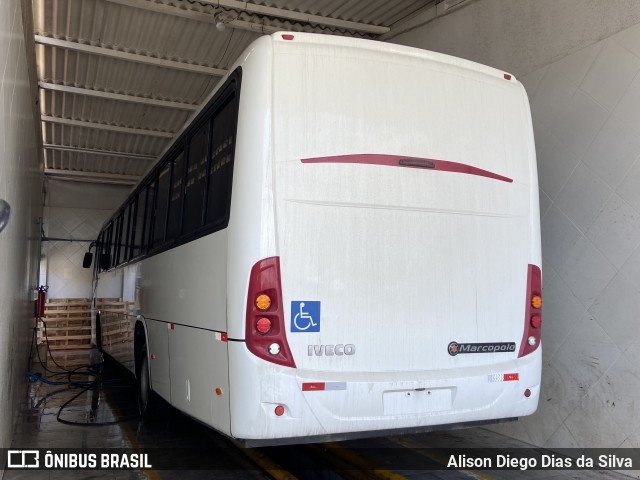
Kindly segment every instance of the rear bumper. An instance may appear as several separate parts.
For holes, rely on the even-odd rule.
[[[271,439],[236,439],[241,444],[246,447],[259,447],[289,445],[335,442],[357,439],[413,434],[437,431],[461,429],[517,421],[518,417],[494,420],[470,422],[455,424],[436,425],[397,429],[365,431],[309,436]]]
[[[486,367],[476,367],[451,371],[437,371],[377,373],[352,373],[332,374],[291,369],[269,364],[252,356],[241,341],[229,345],[231,376],[231,435],[251,445],[333,440],[398,433],[425,431],[488,423],[532,414],[537,408],[540,390],[541,348],[526,357]],[[275,415],[275,407],[284,405],[285,413],[281,416]]]

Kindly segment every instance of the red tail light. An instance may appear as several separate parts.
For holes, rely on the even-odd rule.
[[[252,268],[250,276],[247,302],[246,319],[246,332],[245,337],[247,348],[255,355],[269,362],[293,368],[296,366],[287,341],[284,319],[284,308],[282,299],[279,257],[270,257],[257,262]],[[270,305],[265,309],[259,309],[257,305],[264,307],[264,303],[255,301],[262,295],[267,295],[271,301]]]
[[[261,318],[257,320],[256,327],[256,329],[259,333],[264,335],[270,331],[272,325],[270,320],[269,319],[265,317],[261,317]]]
[[[542,309],[542,284],[541,271],[539,267],[531,264],[528,266],[527,287],[525,305],[524,332],[518,357],[523,357],[533,352],[539,347],[541,339]]]

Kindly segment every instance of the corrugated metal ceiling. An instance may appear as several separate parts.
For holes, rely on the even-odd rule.
[[[33,11],[46,175],[72,180],[114,183],[134,183],[153,164],[244,49],[259,36],[281,30],[303,31],[364,37],[374,39],[434,6],[439,0],[256,0],[250,3],[231,0],[33,0]]]

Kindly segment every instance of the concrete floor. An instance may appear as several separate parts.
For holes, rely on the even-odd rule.
[[[2,480],[35,479],[173,479],[188,480],[192,478],[241,479],[269,478],[265,470],[280,469],[295,476],[289,477],[272,472],[271,477],[304,479],[375,478],[373,469],[399,479],[442,479],[473,478],[485,480],[528,479],[625,479],[630,477],[609,471],[545,471],[447,470],[441,469],[446,456],[437,453],[446,448],[493,448],[504,449],[530,447],[522,443],[480,428],[373,439],[309,446],[274,447],[243,450],[235,446],[224,437],[199,424],[167,405],[163,406],[155,419],[142,421],[138,418],[135,383],[131,375],[111,362],[105,364],[103,375],[95,377],[89,373],[74,375],[52,373],[67,370],[87,371],[80,365],[100,363],[101,357],[97,351],[88,350],[77,352],[53,352],[57,366],[47,357],[46,368],[36,361],[31,370],[45,377],[48,382],[65,382],[72,378],[74,385],[48,384],[38,380],[30,383],[12,445],[12,449],[34,449],[67,448],[90,453],[92,449],[121,448],[129,451],[152,452],[154,468],[139,470],[6,470]],[[343,459],[336,459],[335,446],[345,447],[345,458],[350,467],[343,467]],[[267,457],[267,463],[255,464],[256,456]],[[101,380],[93,384],[86,383],[96,378]]]

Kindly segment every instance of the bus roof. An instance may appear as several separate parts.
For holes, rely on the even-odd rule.
[[[502,78],[508,76],[510,80],[515,80],[515,75],[478,63],[449,55],[412,47],[390,43],[349,37],[296,32],[278,32],[270,35],[274,42],[293,42],[333,47],[337,46],[383,53],[414,57],[446,65],[454,66],[483,73],[492,76]]]

